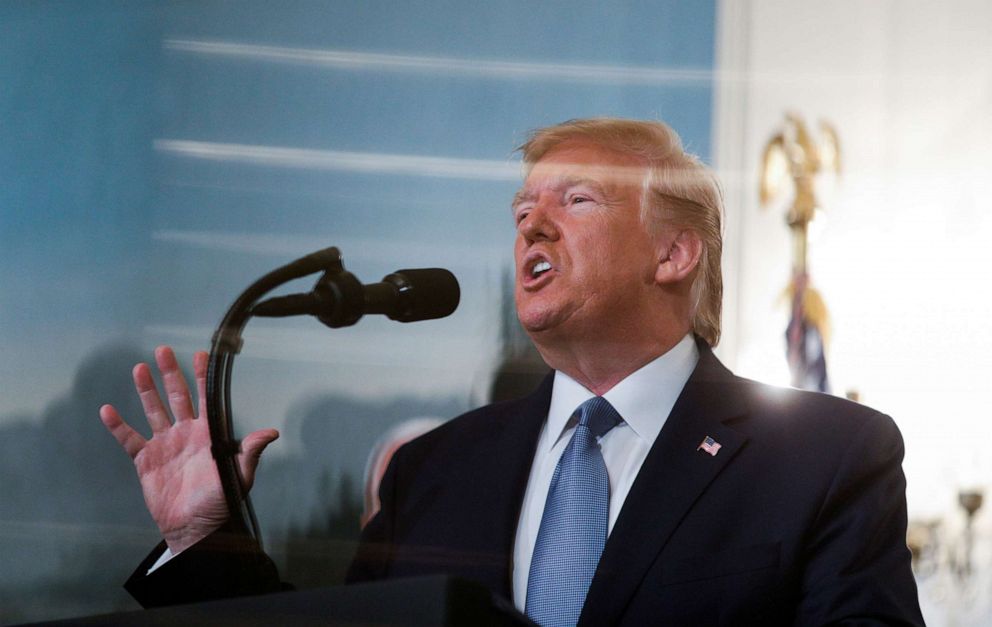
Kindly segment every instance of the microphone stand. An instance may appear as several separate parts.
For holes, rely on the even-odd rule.
[[[296,260],[267,274],[252,284],[236,299],[223,318],[213,336],[206,383],[207,415],[211,440],[211,450],[217,466],[230,517],[229,525],[234,532],[249,536],[261,547],[261,535],[252,504],[246,490],[237,460],[241,445],[234,435],[231,407],[231,375],[235,356],[239,353],[243,345],[242,332],[252,314],[252,308],[260,298],[273,289],[290,281],[321,271],[328,275],[347,275],[357,283],[353,276],[344,270],[339,249],[329,247]]]
[[[206,382],[207,417],[211,440],[211,453],[216,463],[229,515],[228,531],[254,541],[261,549],[261,533],[240,470],[237,457],[240,451],[240,442],[234,437],[230,387],[234,359],[243,346],[242,332],[251,316],[274,317],[305,314],[315,315],[324,325],[335,328],[353,325],[366,313],[384,313],[394,320],[404,322],[439,318],[451,314],[457,306],[460,295],[457,279],[448,271],[438,268],[399,270],[383,278],[383,282],[365,286],[352,274],[344,269],[339,250],[334,246],[310,254],[268,273],[248,287],[236,300],[227,312],[213,335]],[[322,275],[310,293],[277,297],[258,302],[271,290],[288,282],[321,271]]]

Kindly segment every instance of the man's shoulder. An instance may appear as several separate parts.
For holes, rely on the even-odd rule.
[[[800,412],[807,413],[826,413],[856,417],[864,417],[881,414],[880,412],[866,405],[830,394],[787,387],[777,386],[734,375],[730,383],[744,393],[753,407],[763,411],[778,413]]]
[[[890,417],[866,405],[828,394],[766,384],[734,374],[719,361],[708,347],[697,341],[700,348],[700,360],[683,393],[692,387],[691,397],[705,406],[714,407],[720,416],[735,415],[742,417],[739,423],[744,429],[764,430],[782,437],[809,437],[820,432],[835,434],[850,434],[866,429],[878,429],[898,436],[898,430]]]
[[[853,437],[867,437],[889,442],[901,447],[902,439],[897,426],[890,416],[867,405],[828,394],[775,386],[736,376],[727,384],[734,387],[740,398],[746,399],[746,409],[737,426],[755,435],[821,446],[834,442],[841,447]]]

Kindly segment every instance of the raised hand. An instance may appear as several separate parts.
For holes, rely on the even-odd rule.
[[[178,553],[213,532],[226,522],[228,513],[216,465],[210,450],[211,444],[207,419],[206,383],[208,356],[204,351],[194,355],[194,370],[198,395],[198,409],[195,415],[191,395],[171,347],[159,346],[154,353],[174,421],[170,417],[155,386],[149,366],[141,362],[133,368],[133,379],[153,435],[147,440],[123,420],[114,407],[106,404],[100,408],[101,421],[134,461],[147,507],[173,554]],[[263,429],[249,434],[242,441],[238,462],[246,489],[251,488],[261,452],[280,435],[273,429]]]

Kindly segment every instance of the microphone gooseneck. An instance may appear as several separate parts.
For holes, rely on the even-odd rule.
[[[243,342],[241,335],[249,319],[254,316],[278,317],[307,314],[316,316],[323,323],[334,328],[353,325],[366,313],[380,313],[400,322],[434,319],[450,315],[457,307],[460,296],[458,282],[449,271],[437,268],[400,270],[384,277],[382,282],[363,286],[353,274],[344,269],[339,249],[331,247],[310,254],[270,272],[253,283],[231,305],[213,336],[207,374],[206,393],[212,454],[216,462],[230,516],[229,529],[243,538],[252,547],[261,548],[261,532],[237,462],[240,444],[235,436],[231,408],[231,381],[234,359],[241,349]],[[261,298],[279,286],[318,272],[323,273],[311,292],[278,297],[259,302]]]

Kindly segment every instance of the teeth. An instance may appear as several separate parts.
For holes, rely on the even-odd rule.
[[[546,261],[541,261],[533,266],[532,271],[532,276],[537,276],[546,271],[551,270],[551,264]]]

